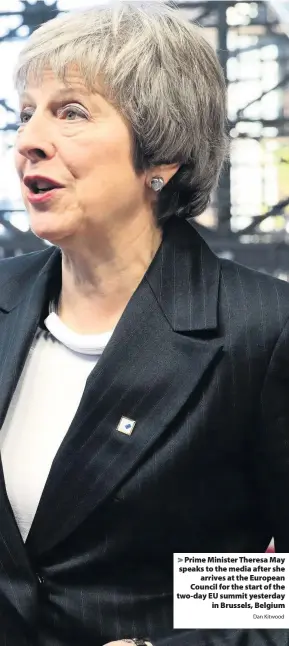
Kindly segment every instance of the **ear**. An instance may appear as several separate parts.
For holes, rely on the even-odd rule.
[[[153,177],[161,177],[164,181],[165,186],[175,174],[176,174],[180,167],[180,164],[168,164],[164,165],[155,166],[148,171],[146,177],[147,184],[150,186],[150,183]]]

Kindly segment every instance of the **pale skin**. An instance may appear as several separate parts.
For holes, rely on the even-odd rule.
[[[62,290],[60,298],[59,315],[63,322],[76,332],[83,334],[101,333],[113,329],[151,262],[161,242],[162,233],[155,220],[152,207],[156,195],[149,185],[152,177],[161,176],[166,184],[177,171],[178,165],[162,165],[136,175],[132,161],[132,141],[129,125],[119,111],[106,100],[100,87],[92,94],[86,88],[77,68],[72,66],[67,77],[68,86],[57,79],[51,70],[45,69],[41,83],[36,85],[29,78],[24,95],[20,96],[21,123],[16,142],[15,162],[21,183],[23,199],[30,217],[31,228],[38,237],[48,240],[62,249]],[[27,189],[22,180],[25,174],[38,174],[47,176],[65,185],[48,205],[31,205],[27,200]]]
[[[161,176],[166,184],[178,170],[178,165],[161,165],[137,175],[132,164],[132,139],[129,125],[119,111],[107,101],[100,85],[94,93],[88,91],[76,67],[71,66],[65,85],[48,69],[44,70],[40,85],[28,78],[25,93],[20,97],[21,125],[18,132],[15,153],[16,168],[19,175],[24,203],[29,214],[31,230],[38,236],[62,248],[62,287],[58,313],[62,321],[74,331],[81,334],[94,334],[112,330],[120,318],[127,304],[143,277],[161,243],[162,233],[155,220],[152,207],[156,196],[150,185],[151,178]],[[64,185],[49,203],[33,206],[27,199],[28,190],[23,181],[24,175],[44,175]],[[127,646],[128,641],[112,641],[104,646]]]

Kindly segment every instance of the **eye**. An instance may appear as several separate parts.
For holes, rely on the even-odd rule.
[[[69,105],[62,107],[59,111],[58,115],[68,121],[73,121],[79,119],[88,119],[88,116],[85,111],[76,105]],[[33,110],[25,108],[20,112],[18,124],[19,126],[24,125],[29,122],[30,119],[33,115]]]
[[[77,106],[70,105],[60,110],[60,116],[64,116],[66,120],[71,121],[73,121],[79,118],[82,118],[87,119],[87,115],[81,108]]]
[[[27,110],[23,110],[20,112],[19,119],[19,125],[27,123],[32,115],[31,113],[32,112]]]

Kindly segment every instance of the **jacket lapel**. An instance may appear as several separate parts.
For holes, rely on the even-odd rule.
[[[211,333],[217,326],[217,303],[219,276],[218,260],[200,239],[188,223],[173,221],[166,227],[163,242],[141,283],[130,300],[101,358],[89,377],[78,410],[53,462],[26,544],[28,550],[35,555],[48,550],[66,537],[94,510],[112,495],[144,458],[173,422],[177,414],[197,385],[210,364],[219,360],[222,341]],[[131,436],[118,432],[117,427],[122,415],[137,422]],[[200,331],[211,331],[209,340],[200,339]]]
[[[47,298],[47,289],[55,269],[56,263],[60,268],[59,257],[59,252],[53,248],[39,253],[35,259],[35,265],[29,264],[29,254],[23,257],[23,266],[17,275],[11,276],[9,270],[9,258],[6,266],[1,267],[0,326],[0,416],[0,430],[3,423],[9,403],[20,376],[34,336],[38,325],[44,303]],[[5,268],[7,272],[7,279],[5,282]]]
[[[0,432],[11,399],[24,365],[34,334],[36,330],[45,296],[47,282],[51,274],[51,267],[54,266],[55,250],[51,249],[39,254],[33,254],[35,262],[34,272],[31,268],[31,260],[26,256],[21,259],[21,267],[17,275],[11,275],[11,262],[8,258],[1,266],[0,332]],[[0,517],[1,521],[0,542],[0,558],[2,573],[0,580],[0,596],[8,597],[10,603],[27,619],[31,608],[29,600],[35,592],[34,576],[31,569],[27,553],[7,496],[1,458],[0,459]],[[28,585],[16,587],[8,584],[8,575],[11,581],[23,580]]]

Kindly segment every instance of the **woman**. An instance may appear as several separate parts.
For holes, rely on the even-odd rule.
[[[34,31],[21,53],[16,71],[21,117],[16,146],[16,165],[33,233],[53,244],[47,250],[0,261],[0,391],[2,479],[1,483],[0,586],[2,645],[97,646],[133,643],[180,646],[203,644],[265,644],[264,631],[173,631],[172,552],[263,552],[274,535],[277,550],[289,552],[288,471],[288,403],[286,374],[282,365],[288,344],[289,288],[285,283],[216,258],[187,220],[203,212],[217,181],[227,148],[225,129],[225,85],[219,63],[200,29],[160,2],[111,4],[56,18]],[[270,631],[271,643],[285,644],[289,631]]]

